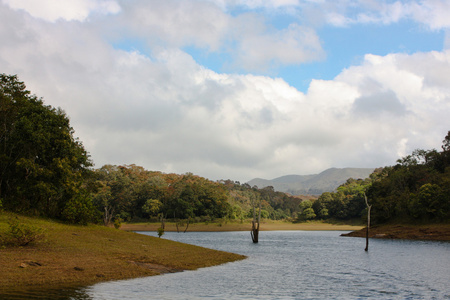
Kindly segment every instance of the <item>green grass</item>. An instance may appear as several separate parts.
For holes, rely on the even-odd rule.
[[[0,264],[2,268],[2,276],[0,276],[0,290],[6,291],[39,286],[51,287],[92,285],[96,282],[155,275],[166,272],[189,270],[216,265],[245,258],[241,255],[218,251],[142,235],[97,225],[81,226],[68,225],[57,221],[19,216],[21,222],[42,228],[45,232],[45,237],[43,241],[23,247],[0,247]],[[0,216],[0,235],[4,236],[9,227],[8,220],[18,216],[10,213],[2,212]],[[41,265],[33,266],[31,262],[36,262]]]

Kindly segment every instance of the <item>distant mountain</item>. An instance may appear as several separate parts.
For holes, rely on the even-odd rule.
[[[269,186],[273,186],[275,190],[288,193],[294,195],[319,195],[325,192],[334,192],[341,184],[346,182],[348,178],[359,179],[363,179],[368,178],[370,174],[374,171],[374,168],[330,168],[318,174],[308,175],[287,175],[270,180],[258,178],[252,179],[247,183],[251,186],[256,186],[259,188],[263,188]]]

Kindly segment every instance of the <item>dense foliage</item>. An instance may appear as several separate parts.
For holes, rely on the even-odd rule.
[[[69,119],[61,109],[57,109],[44,105],[43,101],[27,91],[23,82],[18,81],[17,76],[0,75],[0,200],[4,208],[13,211],[41,215],[58,218],[71,217],[68,206],[81,201],[83,205],[89,205],[90,199],[81,196],[84,192],[82,186],[84,176],[89,170],[91,163],[88,156],[81,143],[72,136],[74,132],[69,123]],[[80,212],[76,209],[71,209],[75,214]],[[65,208],[68,212],[63,215]]]
[[[148,171],[142,167],[133,165],[123,166],[106,165],[94,171],[94,175],[90,184],[92,188],[94,202],[98,209],[103,212],[103,220],[105,224],[109,224],[113,218],[119,217],[125,221],[146,219],[161,216],[165,218],[182,219],[187,219],[199,216],[208,216],[212,218],[220,218],[228,216],[231,210],[231,206],[228,202],[228,194],[223,185],[189,173],[184,175],[170,174],[164,174],[160,172]]]
[[[366,194],[372,207],[372,219],[374,223],[382,223],[390,221],[411,222],[450,222],[450,131],[443,141],[442,151],[432,150],[416,150],[410,155],[398,160],[398,165],[377,169],[365,180],[360,179],[356,180],[350,179],[338,188],[336,192],[330,193],[323,193],[314,203],[301,203],[298,217],[299,221],[314,219],[327,219],[331,218],[345,220],[366,216],[366,209],[364,194]]]
[[[348,220],[357,218],[361,218],[366,207],[364,198],[364,194],[370,186],[382,169],[376,169],[369,178],[363,179],[356,179],[350,178],[345,183],[338,187],[336,192],[324,192],[317,200],[312,203],[302,203],[298,217],[299,222],[300,221],[315,219],[327,219]]]
[[[387,167],[381,172],[368,190],[368,196],[373,206],[373,217],[375,221],[380,223],[394,220],[410,222],[446,222],[450,221],[450,130],[443,141],[442,151],[432,150],[416,150],[410,155],[398,160],[398,164],[392,167]]]
[[[209,221],[217,218],[234,219],[242,220],[249,217],[252,212],[251,202],[262,200],[263,217],[274,219],[288,218],[297,211],[301,198],[293,197],[281,192],[275,192],[271,187],[260,189],[228,180],[216,182],[189,173],[182,175],[164,173],[146,170],[142,167],[134,165],[117,166],[113,165],[106,165],[101,168],[95,170],[89,184],[96,207],[103,213],[103,222],[108,225],[114,218],[120,218],[126,221],[135,221],[161,218],[178,220],[187,219]]]

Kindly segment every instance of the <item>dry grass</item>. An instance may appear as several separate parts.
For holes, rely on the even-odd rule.
[[[207,249],[199,247],[114,229],[96,225],[84,226],[73,226],[51,221],[32,218],[19,217],[22,222],[45,228],[46,240],[37,244],[19,248],[15,247],[0,248],[0,264],[2,272],[0,279],[0,290],[4,291],[41,286],[52,287],[89,285],[102,281],[131,278],[155,275],[162,273],[189,270],[216,265],[245,258],[240,255]],[[0,235],[8,229],[8,218],[16,216],[8,213],[0,213]]]
[[[326,231],[350,231],[362,229],[364,226],[358,225],[335,224],[320,222],[316,222],[294,223],[282,221],[276,221],[268,220],[261,222],[260,231],[289,230]],[[249,220],[242,223],[240,222],[204,223],[189,224],[188,231],[206,232],[217,231],[251,231],[251,221]],[[123,224],[121,229],[129,231],[156,231],[159,226],[160,228],[160,223],[140,223],[136,224]],[[166,223],[165,227],[165,231],[177,231],[175,223]],[[179,230],[184,232],[184,227],[179,226]]]

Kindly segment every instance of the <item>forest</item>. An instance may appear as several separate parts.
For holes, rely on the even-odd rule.
[[[334,192],[324,193],[318,198],[310,196],[295,196],[275,191],[273,187],[259,188],[230,180],[212,181],[191,173],[181,174],[167,174],[157,171],[150,171],[135,165],[105,165],[96,169],[81,141],[74,137],[74,131],[64,111],[44,104],[43,100],[27,91],[24,83],[19,81],[16,75],[0,74],[0,208],[22,214],[53,218],[76,224],[101,223],[108,225],[115,221],[137,222],[170,219],[177,221],[208,222],[218,219],[243,221],[252,217],[252,208],[255,203],[261,203],[261,215],[263,219],[286,220],[296,222],[312,220],[345,220],[362,219],[366,214],[365,195],[372,206],[373,219],[375,223],[394,221],[409,222],[448,222],[450,218],[450,131],[444,139],[441,150],[415,150],[412,154],[398,160],[396,165],[376,169],[367,179],[349,179]]]

